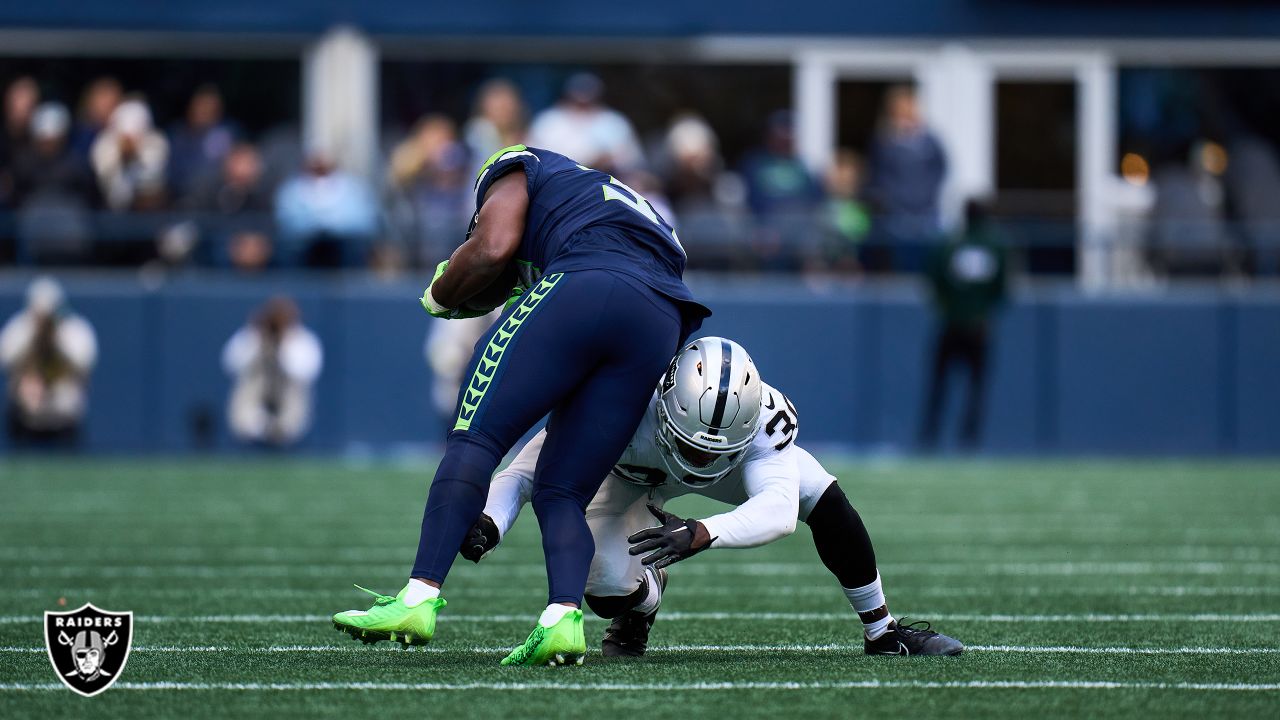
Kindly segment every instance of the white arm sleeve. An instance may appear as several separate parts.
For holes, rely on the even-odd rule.
[[[534,473],[547,432],[541,429],[521,450],[510,464],[494,476],[490,484],[484,513],[490,517],[498,527],[501,537],[505,536],[516,520],[521,509],[530,499],[532,494]]]
[[[745,463],[743,467],[743,484],[749,499],[732,510],[701,521],[714,541],[711,548],[743,548],[763,545],[785,537],[796,529],[799,501],[799,474],[793,446],[780,451],[771,453],[765,457]]]

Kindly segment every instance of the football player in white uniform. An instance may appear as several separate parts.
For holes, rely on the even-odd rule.
[[[781,392],[763,383],[744,348],[725,338],[709,337],[690,343],[672,360],[626,450],[585,511],[596,547],[584,599],[596,614],[613,620],[601,643],[604,656],[642,656],[667,582],[666,566],[708,549],[755,547],[788,536],[802,520],[810,526],[819,557],[836,578],[864,627],[865,653],[876,655],[959,655],[964,647],[959,641],[930,630],[927,622],[900,626],[888,611],[871,542],[862,520],[836,482],[814,457],[795,444],[799,421],[794,406]],[[544,436],[541,432],[524,447],[511,464],[493,477],[484,513],[463,542],[462,556],[477,562],[497,545],[529,498]],[[692,492],[736,506],[732,510],[704,519],[683,519],[661,509],[665,501]]]

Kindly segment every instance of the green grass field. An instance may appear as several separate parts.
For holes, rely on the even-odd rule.
[[[873,532],[892,612],[929,621],[971,646],[960,658],[871,658],[861,655],[860,624],[814,553],[807,528],[774,546],[746,551],[712,551],[675,566],[648,658],[608,663],[597,654],[603,622],[588,615],[587,633],[595,649],[582,668],[499,668],[499,658],[526,635],[546,599],[536,522],[528,511],[501,549],[478,567],[461,562],[450,579],[436,642],[424,651],[362,646],[331,628],[328,614],[369,603],[351,582],[394,594],[412,561],[430,469],[318,461],[0,460],[0,717],[466,717],[547,718],[758,716],[814,717],[957,716],[1280,716],[1280,465],[1274,463],[1154,462],[843,462],[827,459]],[[60,686],[44,653],[40,617],[45,609],[71,609],[84,603],[137,613],[133,652],[119,684],[97,698],[83,699]],[[688,499],[671,504],[677,512],[706,513],[713,504]]]

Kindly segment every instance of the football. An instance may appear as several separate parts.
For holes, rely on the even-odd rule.
[[[505,267],[497,278],[487,287],[461,304],[461,309],[471,312],[486,313],[504,304],[519,279],[517,265],[514,261]]]

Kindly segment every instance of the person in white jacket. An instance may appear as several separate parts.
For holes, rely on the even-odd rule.
[[[40,277],[28,287],[26,308],[9,319],[0,332],[0,367],[8,374],[7,393],[9,433],[18,445],[49,443],[74,444],[87,409],[88,382],[97,357],[97,344],[95,332],[87,320],[69,310],[62,287],[52,278]]]
[[[587,508],[586,515],[596,546],[584,599],[596,614],[613,620],[604,637],[601,648],[605,656],[642,656],[667,582],[666,566],[708,549],[755,547],[790,535],[801,520],[810,525],[819,557],[836,577],[863,626],[866,653],[876,655],[959,655],[964,646],[954,639],[929,630],[927,624],[899,625],[888,611],[871,543],[863,522],[834,479],[811,454],[796,445],[799,414],[784,394],[762,382],[747,352],[732,341],[711,336],[689,344],[673,359],[628,447]],[[461,555],[476,562],[498,545],[533,492],[534,472],[545,435],[539,432],[508,467],[494,475],[484,512],[463,543]],[[729,511],[703,519],[682,519],[661,509],[666,500],[693,492],[735,506]]]
[[[302,324],[296,303],[285,297],[276,297],[268,301],[247,324],[235,333],[224,347],[222,358],[224,369],[235,378],[228,408],[229,425],[234,435],[244,441],[279,447],[296,443],[310,426],[312,411],[312,388],[322,369],[323,351],[319,339]]]

